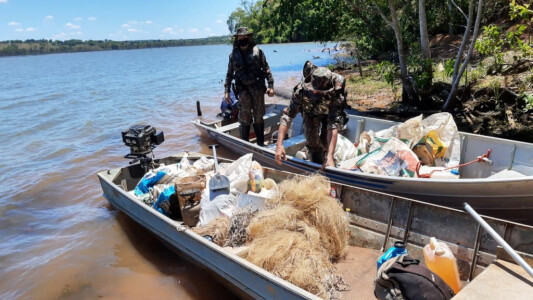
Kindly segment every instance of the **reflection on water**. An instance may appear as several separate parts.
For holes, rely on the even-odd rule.
[[[205,153],[212,153],[208,147],[213,141],[199,135],[190,122],[196,115],[196,100],[200,101],[205,119],[218,113],[230,46],[219,45],[191,47],[80,53],[0,58],[0,132],[2,160],[0,166],[0,299],[27,298],[50,299],[155,299],[197,299],[230,298],[235,297],[205,272],[164,247],[162,243],[125,215],[111,208],[103,196],[96,175],[97,171],[124,166],[128,162],[121,157],[130,150],[122,144],[120,132],[137,123],[148,123],[165,132],[166,141],[155,150],[156,156],[161,157],[185,150]],[[300,78],[301,66],[314,55],[320,55],[321,46],[313,44],[262,45],[273,72],[278,87],[290,88]],[[236,158],[228,149],[220,148],[219,156]],[[326,57],[313,61],[324,65],[330,61]]]

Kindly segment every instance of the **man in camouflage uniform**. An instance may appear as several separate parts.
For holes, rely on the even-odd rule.
[[[282,159],[286,159],[285,150],[283,146],[283,140],[293,119],[301,111],[303,116],[304,133],[306,140],[306,145],[310,153],[311,160],[316,163],[323,164],[323,168],[327,166],[334,166],[334,153],[337,141],[338,132],[342,129],[347,122],[347,116],[344,111],[346,104],[344,92],[345,90],[345,78],[338,74],[332,72],[328,69],[324,67],[316,67],[311,62],[307,61],[304,66],[303,73],[304,76],[301,82],[294,87],[292,98],[289,106],[284,109],[282,114],[276,147],[276,161],[281,165]],[[324,152],[328,153],[327,154],[324,161]]]
[[[265,113],[265,102],[264,97],[265,91],[271,98],[274,94],[273,86],[274,82],[273,77],[263,51],[257,46],[253,40],[252,35],[246,27],[241,27],[236,30],[234,45],[232,52],[229,57],[229,61],[225,84],[225,98],[228,103],[229,99],[229,93],[232,80],[235,80],[237,96],[241,106],[238,117],[240,125],[240,135],[242,140],[249,141],[250,126],[253,121],[258,146],[264,146],[264,124],[263,117]],[[265,79],[267,79],[269,89],[265,89]]]

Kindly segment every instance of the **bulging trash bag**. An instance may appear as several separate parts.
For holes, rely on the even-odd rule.
[[[175,189],[174,184],[170,184],[161,191],[156,201],[153,205],[153,208],[165,215],[168,216],[172,214],[171,209],[171,202],[170,200],[173,195],[175,198]]]
[[[418,162],[418,158],[404,142],[392,136],[383,146],[369,153],[360,159],[355,165],[362,171],[367,173],[383,175],[407,177],[416,177],[416,167]]]
[[[337,140],[336,148],[335,149],[334,158],[337,165],[338,166],[339,165],[344,161],[352,158],[356,156],[357,156],[358,151],[357,149],[351,141],[347,138],[339,134]]]
[[[200,159],[199,159],[193,163],[193,167],[198,170],[205,172],[208,172],[213,170],[214,168],[214,159],[209,159],[205,156],[201,156]]]
[[[213,220],[219,217],[225,216],[231,218],[235,209],[237,203],[236,198],[232,193],[225,195],[219,195],[212,200],[213,201],[209,200],[209,197],[205,197],[202,194],[201,207],[199,217],[199,221],[197,226],[203,226],[209,224]],[[204,189],[204,193],[208,193],[208,189]]]

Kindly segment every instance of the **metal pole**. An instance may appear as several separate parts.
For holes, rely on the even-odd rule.
[[[470,206],[466,203],[464,203],[464,207],[467,212],[471,214],[474,219],[490,234],[500,246],[502,246],[507,253],[520,265],[524,268],[529,275],[533,277],[533,269],[524,261],[522,257],[521,258],[512,247],[487,223],[483,220],[479,214]]]

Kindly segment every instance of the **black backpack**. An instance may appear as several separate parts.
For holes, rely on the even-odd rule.
[[[452,298],[454,294],[450,287],[437,275],[425,267],[420,265],[420,261],[412,258],[406,255],[402,255],[390,259],[381,265],[378,271],[375,281],[375,288],[374,293],[377,298],[383,300],[447,300]]]

